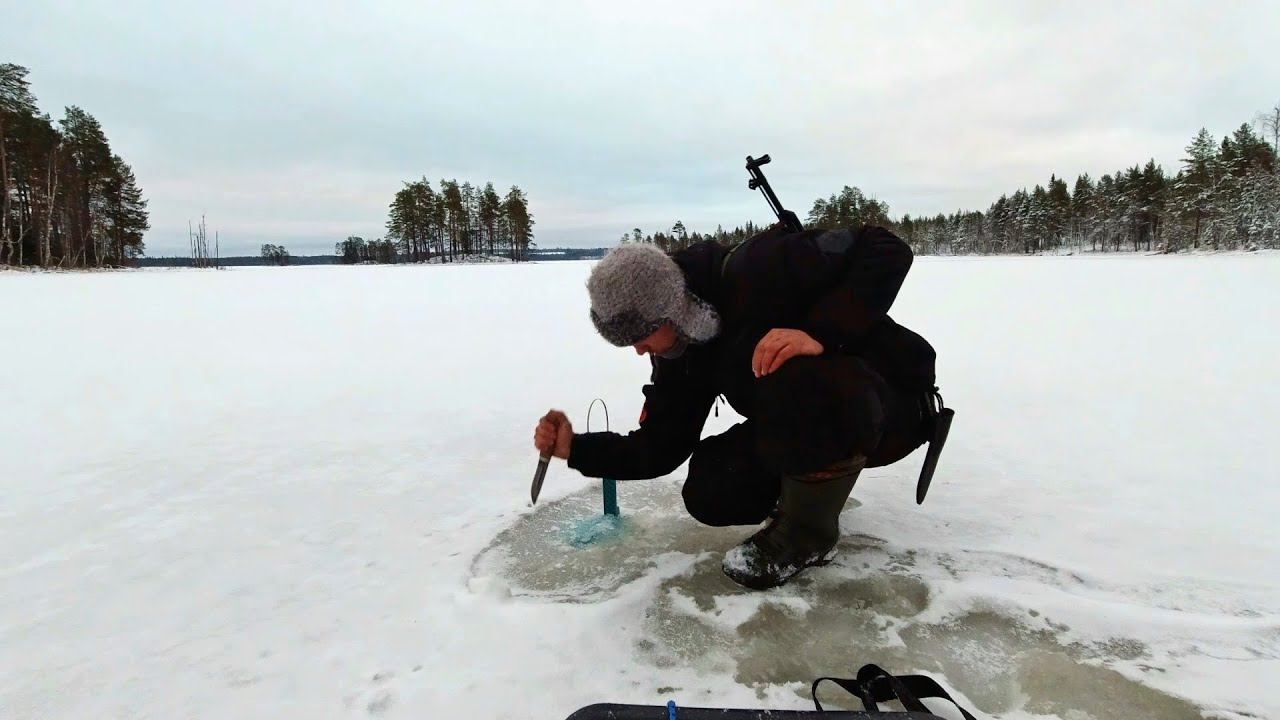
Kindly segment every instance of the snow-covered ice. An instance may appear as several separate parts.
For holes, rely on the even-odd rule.
[[[913,489],[922,454],[864,474],[842,519],[845,535],[837,561],[773,592],[747,593],[720,574],[720,556],[752,530],[703,528],[682,513],[678,474],[648,483],[620,483],[621,532],[594,545],[575,546],[572,530],[599,510],[599,485],[553,463],[538,507],[528,505],[533,423],[549,406],[564,408],[581,429],[592,398],[607,400],[615,431],[633,428],[648,362],[597,339],[585,313],[587,263],[434,267],[315,267],[79,274],[0,274],[0,717],[398,717],[555,718],[597,701],[803,708],[812,677],[851,673],[864,662],[935,674],[984,715],[1077,718],[1280,717],[1274,682],[1280,675],[1280,451],[1274,437],[1280,418],[1280,253],[1249,255],[918,259],[893,314],[939,348],[942,391],[958,415],[929,499],[917,508]],[[736,421],[722,408],[708,434]]]

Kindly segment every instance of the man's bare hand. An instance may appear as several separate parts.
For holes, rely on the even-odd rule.
[[[760,340],[755,349],[752,360],[752,370],[755,377],[762,377],[775,371],[792,358],[805,355],[821,355],[825,349],[820,343],[802,330],[792,329],[773,329]]]
[[[535,429],[534,438],[534,445],[541,455],[548,455],[567,460],[569,456],[573,433],[572,425],[564,412],[552,409],[540,419]]]

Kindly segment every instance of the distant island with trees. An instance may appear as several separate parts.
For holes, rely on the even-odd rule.
[[[338,265],[345,264],[342,257],[334,254],[308,255],[293,255],[279,246],[272,246],[283,250],[288,259],[283,259],[273,252],[272,256],[255,255],[222,257],[219,262],[222,267],[287,265],[296,266],[327,265]],[[523,261],[540,262],[601,259],[611,248],[607,247],[597,248],[530,248]],[[177,256],[173,257],[142,257],[133,261],[136,267],[194,267],[193,261],[190,257]],[[351,241],[358,241],[362,239],[353,237]],[[365,264],[381,264],[370,261]]]

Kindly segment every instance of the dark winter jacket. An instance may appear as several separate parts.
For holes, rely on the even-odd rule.
[[[912,263],[912,252],[904,242],[882,227],[788,233],[776,226],[730,249],[713,242],[702,242],[673,255],[693,293],[714,306],[721,317],[721,333],[709,343],[691,346],[677,359],[652,358],[651,382],[643,388],[646,399],[639,429],[624,436],[612,433],[587,433],[574,435],[568,465],[588,476],[623,480],[655,478],[671,472],[691,455],[715,398],[720,395],[743,417],[752,417],[752,358],[757,342],[773,328],[803,329],[823,345],[825,353],[856,354],[898,389],[923,393],[933,387],[933,350],[921,337],[894,323],[887,314]]]

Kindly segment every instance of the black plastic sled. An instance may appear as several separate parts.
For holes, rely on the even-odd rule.
[[[923,675],[894,676],[875,665],[868,664],[862,667],[854,679],[824,677],[814,681],[810,689],[815,706],[814,711],[680,707],[673,701],[664,706],[597,704],[585,707],[570,715],[566,720],[942,720],[922,703],[920,698],[942,698],[954,705],[966,720],[977,720],[974,716],[962,707],[933,679]],[[865,707],[863,711],[826,711],[817,698],[817,689],[823,681],[831,681],[860,699]],[[879,702],[899,701],[906,711],[879,710]]]
[[[772,710],[762,709],[725,709],[690,707],[680,707],[675,709],[677,720],[939,720],[939,716],[929,713],[910,712],[822,711]],[[585,707],[570,715],[567,720],[670,720],[670,707],[657,706],[610,704],[597,704]]]

